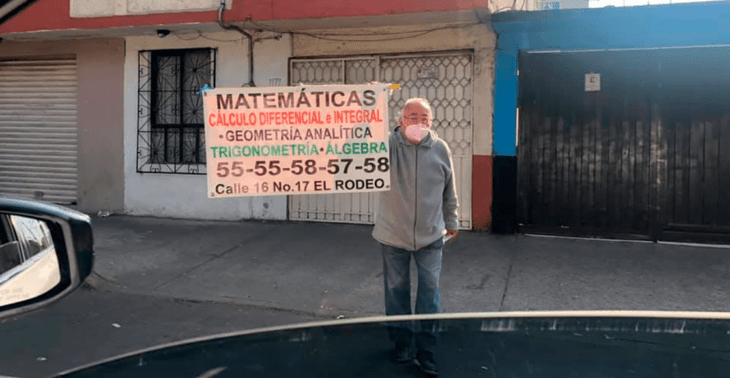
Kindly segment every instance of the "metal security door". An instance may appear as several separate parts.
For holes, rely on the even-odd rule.
[[[77,127],[76,118],[77,88],[76,62],[74,58],[47,60],[22,60],[0,61],[0,194],[28,198],[34,198],[57,203],[72,204],[77,202]]]
[[[659,202],[661,209],[659,221],[663,228],[660,239],[684,241],[690,240],[730,242],[730,197],[722,193],[730,186],[730,77],[728,73],[730,58],[730,48],[726,47],[665,50],[656,52],[657,68],[657,87],[662,89],[656,96],[661,112],[660,135],[666,173],[665,184],[660,187]]]
[[[523,230],[567,234],[632,237],[670,240],[729,241],[730,237],[730,197],[721,194],[730,183],[730,78],[727,74],[730,47],[692,48],[575,52],[525,52],[520,55],[520,103],[518,157],[518,218]],[[588,90],[585,84],[587,73],[600,73],[600,90]]]
[[[289,196],[289,219],[298,220],[369,224],[374,223],[373,212],[376,197],[376,193],[353,193],[351,194],[296,195]],[[290,64],[290,85],[307,84],[363,84],[378,80],[377,58],[348,58],[350,59],[304,60],[292,60]]]
[[[459,204],[459,228],[464,229],[472,229],[471,203],[473,150],[472,146],[473,126],[472,110],[473,106],[473,57],[470,51],[457,53],[408,56],[384,57],[380,59],[381,81],[401,84],[401,89],[392,93],[389,105],[390,122],[391,128],[395,128],[402,108],[407,100],[414,97],[426,98],[432,106],[433,114],[432,129],[447,142],[451,150]]]
[[[518,154],[518,219],[524,230],[541,230],[559,233],[609,236],[614,235],[630,235],[634,237],[648,237],[652,221],[650,201],[651,195],[656,195],[656,167],[656,152],[652,153],[651,84],[654,80],[651,61],[644,51],[626,51],[618,53],[590,52],[566,53],[524,53],[520,55],[520,116]],[[586,73],[600,72],[600,90],[586,89]]]
[[[290,64],[290,85],[307,84],[359,84],[374,81],[398,83],[402,89],[393,92],[389,104],[391,130],[397,126],[397,119],[406,100],[412,97],[422,97],[430,100],[434,113],[433,128],[451,147],[460,205],[459,210],[460,228],[471,229],[471,195],[473,122],[472,117],[473,96],[472,77],[473,57],[471,52],[450,53],[322,59],[293,59]],[[291,220],[302,220],[370,224],[374,222],[376,193],[359,193],[355,194],[303,195],[289,197],[289,216]]]

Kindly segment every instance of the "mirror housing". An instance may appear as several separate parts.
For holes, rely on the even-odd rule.
[[[7,215],[18,216],[37,220],[44,223],[51,237],[54,248],[50,249],[56,254],[58,274],[60,278],[57,284],[50,289],[28,299],[0,305],[0,319],[40,309],[54,302],[67,295],[79,287],[90,274],[92,270],[94,257],[93,237],[90,217],[83,213],[57,205],[39,201],[0,196],[0,215]],[[33,282],[25,282],[21,285],[32,285]],[[1,291],[4,284],[0,284]]]

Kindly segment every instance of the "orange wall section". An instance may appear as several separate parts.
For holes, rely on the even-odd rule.
[[[472,193],[472,205],[473,229],[476,231],[487,231],[491,229],[492,217],[493,187],[493,160],[491,155],[473,155],[473,162]]]

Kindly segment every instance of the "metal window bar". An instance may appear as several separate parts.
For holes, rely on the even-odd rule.
[[[206,165],[204,151],[204,123],[188,123],[185,118],[186,104],[191,109],[192,119],[197,114],[202,114],[202,101],[196,104],[197,88],[205,82],[215,87],[216,57],[216,49],[187,49],[185,50],[170,50],[140,51],[138,57],[139,70],[138,75],[138,135],[137,172],[150,173],[206,174]],[[173,70],[175,76],[173,92],[177,95],[178,104],[172,106],[173,122],[160,121],[161,106],[159,102],[159,80],[160,68],[157,60],[161,57],[171,57],[179,66]],[[203,51],[207,56],[189,62],[185,59]],[[201,68],[200,77],[185,76],[188,67],[193,75]],[[186,88],[186,77],[190,83],[191,88]],[[172,142],[178,151],[171,151]],[[189,98],[186,102],[186,94]]]

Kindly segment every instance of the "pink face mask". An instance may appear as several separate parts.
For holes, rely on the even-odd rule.
[[[404,135],[411,143],[415,144],[419,144],[423,139],[428,132],[428,126],[421,124],[411,125],[406,127],[404,131]]]

